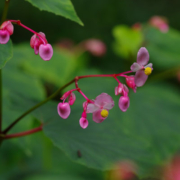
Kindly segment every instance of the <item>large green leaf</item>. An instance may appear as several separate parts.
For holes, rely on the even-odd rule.
[[[172,29],[170,29],[167,33],[163,33],[158,30],[153,28],[150,28],[145,31],[145,35],[147,44],[147,48],[150,54],[150,58],[156,68],[163,70],[180,66],[180,50],[179,52],[180,46],[180,32],[176,30]]]
[[[41,10],[44,10],[53,13],[57,15],[61,15],[62,16],[78,23],[81,25],[83,25],[82,21],[80,20],[75,11],[73,5],[70,0],[39,0],[25,0],[27,1],[33,5]]]
[[[115,101],[115,107],[111,110],[108,118],[103,123],[97,124],[92,121],[92,116],[88,114],[89,125],[87,129],[81,129],[79,125],[79,121],[82,111],[82,104],[84,101],[78,93],[76,102],[71,108],[71,114],[68,119],[64,120],[59,117],[57,113],[57,106],[58,102],[51,102],[35,112],[37,118],[42,117],[44,121],[46,121],[44,129],[46,134],[56,146],[63,150],[69,157],[75,161],[90,167],[105,170],[110,168],[113,163],[126,159],[129,159],[136,162],[139,167],[139,173],[143,176],[151,172],[152,168],[161,164],[173,155],[180,147],[180,137],[179,133],[180,125],[179,116],[180,100],[180,96],[175,88],[171,88],[168,84],[161,85],[157,84],[153,85],[147,85],[142,90],[138,90],[137,94],[130,94],[131,105],[128,111],[124,113],[119,110],[118,103],[119,98],[114,96],[114,91],[115,83],[107,78],[105,81],[102,79],[94,80],[83,80],[78,83],[88,97],[94,98],[102,92],[110,93]],[[82,157],[80,159],[76,153],[81,150]]]
[[[0,44],[0,69],[2,69],[10,58],[12,58],[13,54],[12,45],[11,39],[7,44]]]

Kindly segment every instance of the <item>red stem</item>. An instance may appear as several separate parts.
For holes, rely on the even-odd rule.
[[[42,131],[42,124],[41,126],[27,131],[19,133],[7,135],[4,135],[6,136],[2,138],[6,139],[9,139],[18,137],[22,137],[28,135],[41,131]]]
[[[41,39],[44,44],[47,44],[48,43],[46,39],[42,37],[42,36],[35,31],[21,23],[21,21],[19,20],[9,20],[10,22],[15,23],[20,26],[26,29],[34,34],[36,34],[36,36],[37,36]]]

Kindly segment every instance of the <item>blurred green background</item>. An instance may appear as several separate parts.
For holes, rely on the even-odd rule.
[[[11,132],[21,132],[38,126],[41,122],[45,122],[44,132],[25,137],[4,141],[1,147],[0,154],[0,179],[5,180],[62,180],[99,180],[107,179],[107,171],[117,162],[128,159],[136,163],[139,168],[137,173],[140,178],[156,176],[156,168],[162,165],[180,150],[180,115],[179,111],[180,105],[180,93],[179,88],[180,78],[178,74],[180,65],[180,25],[178,17],[180,16],[180,0],[154,0],[150,1],[136,0],[85,0],[72,0],[77,13],[84,24],[84,27],[62,17],[40,10],[23,0],[10,1],[7,19],[20,19],[22,23],[38,32],[41,31],[45,33],[49,43],[54,46],[54,54],[52,60],[45,63],[39,56],[35,56],[29,45],[29,41],[32,34],[21,27],[15,25],[15,32],[11,37],[13,44],[13,58],[8,62],[3,70],[3,128],[35,104],[42,100],[76,76],[79,75],[109,73],[118,73],[129,70],[130,65],[136,60],[137,50],[144,45],[150,53],[150,60],[154,65],[154,71],[144,86],[138,89],[135,95],[130,88],[130,107],[126,113],[120,111],[118,105],[119,97],[114,96],[114,89],[117,84],[113,79],[105,78],[84,79],[80,81],[79,85],[88,97],[93,99],[102,92],[106,92],[112,96],[115,102],[115,107],[111,110],[108,119],[101,124],[97,124],[92,121],[92,115],[88,115],[89,127],[83,131],[79,126],[79,120],[81,116],[83,99],[78,93],[76,102],[72,107],[71,116],[66,120],[62,120],[57,114],[56,108],[63,91],[59,96],[26,117]],[[81,51],[73,53],[69,50],[61,48],[58,44],[64,39],[72,40],[75,45],[92,38],[100,39],[106,46],[107,52],[101,57],[95,56],[88,52]],[[167,33],[163,33],[147,24],[150,18],[155,15],[163,16],[168,19],[171,28]],[[143,27],[141,31],[132,30],[131,26],[137,22],[143,23]],[[0,17],[4,5],[4,1],[0,1]],[[78,157],[78,151],[82,152],[82,157]],[[127,29],[122,34],[122,28]],[[65,89],[70,90],[74,85]]]

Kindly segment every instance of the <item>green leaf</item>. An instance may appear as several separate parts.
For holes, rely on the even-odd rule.
[[[70,0],[39,0],[26,0],[34,6],[40,9],[40,10],[44,10],[55,14],[58,15],[62,16],[78,23],[81,25],[83,25],[82,21],[80,20],[75,11],[73,5]]]
[[[78,93],[76,102],[71,108],[71,114],[68,119],[64,120],[59,117],[57,113],[57,106],[58,102],[52,102],[46,105],[34,113],[36,117],[42,117],[46,123],[44,130],[46,135],[51,139],[55,146],[63,150],[72,160],[90,167],[103,170],[110,169],[114,163],[127,159],[134,161],[138,164],[140,176],[146,176],[153,168],[163,163],[175,153],[180,147],[179,143],[180,139],[179,134],[180,122],[179,120],[180,96],[177,90],[169,86],[169,84],[162,84],[148,85],[136,93],[130,94],[131,105],[127,112],[124,113],[119,110],[118,103],[119,97],[115,97],[114,92],[115,82],[105,78],[104,81],[101,77],[99,80],[95,79],[91,80],[80,81],[79,85],[87,96],[94,99],[99,93],[106,92],[112,96],[115,101],[115,107],[109,111],[109,116],[103,123],[97,124],[92,121],[92,115],[88,115],[89,127],[84,130],[79,125],[79,120],[83,111],[82,104],[84,100]],[[82,155],[81,159],[78,157],[77,152],[80,151]]]
[[[150,58],[151,62],[153,62],[155,69],[156,67],[159,69],[164,70],[175,67],[180,66],[180,50],[179,52],[180,46],[180,32],[171,28],[167,33],[163,33],[158,30],[153,28],[150,28],[146,31],[145,38],[146,36],[147,48],[150,54]]]
[[[7,62],[7,61],[11,59],[13,55],[12,44],[11,40],[8,40],[10,41],[6,44],[0,44],[0,69],[2,69],[4,67]]]
[[[141,32],[128,27],[129,26],[122,25],[118,25],[120,26],[116,26],[113,30],[113,35],[115,39],[115,41],[113,45],[114,50],[116,53],[124,58],[128,58],[136,54],[143,40],[143,36],[142,36]]]

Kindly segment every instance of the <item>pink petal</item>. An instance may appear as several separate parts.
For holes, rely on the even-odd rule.
[[[153,64],[151,63],[150,63],[145,66],[144,67],[144,68],[149,67],[153,70],[153,66],[152,68]]]
[[[148,51],[145,47],[141,47],[139,51],[138,50],[137,59],[137,63],[142,66],[146,65],[148,63],[149,59],[149,55]]]
[[[39,49],[40,43],[39,39],[36,38],[35,40],[34,47],[34,52],[37,56],[39,53]]]
[[[95,123],[100,123],[104,121],[107,117],[103,118],[101,115],[101,110],[99,110],[93,113],[93,121],[97,122]]]
[[[126,109],[128,109],[130,104],[129,97],[127,96],[121,96],[119,100],[119,108],[122,109],[120,110],[124,112],[128,110]]]
[[[41,44],[39,48],[39,54],[42,59],[46,61],[50,60],[52,58],[53,54],[53,49],[51,45],[49,44]]]
[[[34,50],[34,46],[36,38],[36,34],[35,34],[31,37],[30,42],[31,49],[32,47]]]
[[[120,84],[116,87],[115,88],[115,95],[120,95],[122,93],[124,86],[123,88],[123,84],[119,83]]]
[[[68,98],[68,101],[69,105],[73,105],[76,99],[76,97],[74,93],[71,93]]]
[[[80,126],[84,129],[88,127],[88,123],[89,124],[87,119],[83,117],[81,117],[79,121]]]
[[[94,101],[96,106],[100,107],[102,109],[108,109],[108,110],[113,108],[114,104],[114,102],[111,96],[106,93],[104,93],[100,94],[100,95],[96,97],[95,101]]]
[[[10,35],[8,31],[6,30],[0,30],[0,44],[6,44],[9,40],[10,39]]]
[[[101,108],[95,105],[96,104],[89,103],[87,106],[86,114],[87,113],[93,113]]]
[[[14,27],[10,21],[5,21],[1,26],[0,28],[4,30],[7,30],[10,35],[12,35],[14,30]]]
[[[141,71],[137,71],[135,75],[135,83],[137,87],[143,86],[146,81],[148,77],[149,76],[145,74],[144,71],[145,70],[139,70]]]
[[[57,107],[57,110],[60,117],[64,119],[67,119],[70,114],[71,111],[70,106],[68,103],[59,103]]]
[[[130,68],[132,70],[130,71],[136,72],[141,69],[143,68],[143,67],[139,65],[139,64],[135,62],[135,63],[132,64]]]

